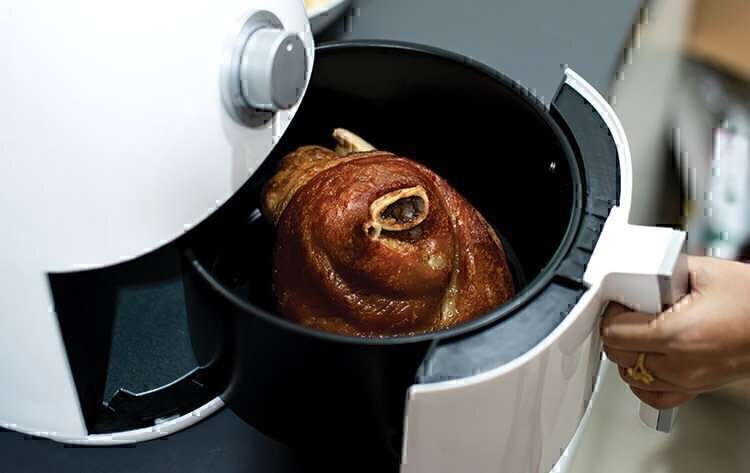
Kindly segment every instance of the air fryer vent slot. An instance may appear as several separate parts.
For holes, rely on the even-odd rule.
[[[100,269],[48,275],[57,315],[88,433],[108,433],[152,426],[156,420],[193,411],[217,395],[202,385],[187,327],[181,261],[175,244],[169,244],[135,260]]]

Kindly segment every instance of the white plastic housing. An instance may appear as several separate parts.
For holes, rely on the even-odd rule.
[[[484,473],[503,471],[518,473],[547,473],[555,466],[574,435],[590,400],[601,357],[598,323],[600,314],[608,301],[616,300],[629,306],[652,312],[660,311],[662,302],[669,298],[674,302],[687,285],[687,275],[680,252],[685,234],[669,229],[631,226],[627,221],[631,196],[631,160],[624,131],[608,104],[592,87],[568,68],[565,81],[601,115],[611,132],[618,151],[621,180],[620,206],[613,209],[606,222],[584,276],[588,289],[562,322],[542,342],[520,357],[491,371],[454,381],[414,385],[408,392],[401,473],[447,473],[461,471]],[[555,470],[562,473],[564,465],[562,461]]]
[[[235,122],[223,107],[220,77],[244,18],[258,10],[268,10],[303,40],[309,65],[313,64],[313,40],[301,0],[192,0],[132,1],[116,5],[89,0],[68,1],[26,0],[12,2],[0,11],[0,138],[0,218],[4,230],[0,236],[0,426],[65,441],[84,441],[88,439],[48,286],[47,274],[108,266],[140,256],[173,240],[205,218],[232,195],[260,165],[285,130],[297,108],[279,112],[269,123],[253,129]],[[193,414],[169,423],[170,432],[198,419]],[[136,440],[164,434],[155,430],[122,439]],[[218,408],[219,399],[205,406],[204,413]],[[98,436],[93,442],[113,441]]]

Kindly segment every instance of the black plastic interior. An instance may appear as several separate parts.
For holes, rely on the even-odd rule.
[[[122,431],[151,426],[163,420],[192,411],[215,397],[217,393],[205,387],[201,380],[204,375],[197,365],[188,334],[180,257],[175,244],[170,244],[131,261],[99,269],[48,275],[58,319],[87,428],[90,434]]]
[[[235,197],[193,235],[200,241],[191,245],[201,262],[224,284],[253,305],[270,312],[277,312],[271,286],[270,260],[273,246],[273,228],[256,214],[261,186],[275,170],[276,164],[282,156],[302,145],[311,144],[334,147],[331,131],[338,127],[344,127],[360,135],[378,148],[420,161],[435,170],[468,199],[498,231],[508,249],[515,280],[521,287],[542,273],[564,241],[576,211],[578,170],[571,169],[572,158],[565,149],[561,136],[538,102],[507,79],[491,71],[478,71],[440,56],[349,45],[348,50],[319,51],[311,83],[295,119],[272,154]],[[507,85],[499,88],[498,80]]]

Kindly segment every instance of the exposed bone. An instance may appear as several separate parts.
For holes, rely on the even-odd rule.
[[[400,189],[386,194],[375,200],[370,206],[370,213],[371,221],[366,224],[366,231],[372,239],[379,237],[382,231],[399,232],[415,228],[425,220],[429,212],[429,201],[425,189],[420,185],[413,187]]]
[[[336,153],[340,155],[345,155],[354,152],[370,151],[375,150],[375,147],[357,135],[343,128],[338,128],[333,130],[333,137],[337,143],[335,150]]]
[[[381,236],[382,228],[380,224],[376,222],[371,221],[364,224],[363,228],[368,237],[374,240],[378,239]]]

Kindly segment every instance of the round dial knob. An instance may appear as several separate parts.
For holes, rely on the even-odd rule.
[[[295,34],[280,28],[264,27],[253,32],[248,39],[242,51],[239,70],[242,98],[253,108],[274,112],[280,109],[289,109],[300,99],[304,88],[307,71],[307,63],[304,42]]]

